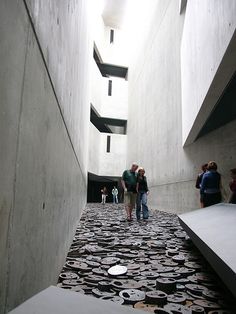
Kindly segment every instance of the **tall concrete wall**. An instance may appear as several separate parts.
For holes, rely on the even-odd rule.
[[[134,159],[145,168],[150,188],[149,205],[153,208],[175,212],[183,212],[199,207],[199,193],[195,188],[195,179],[200,170],[200,165],[210,160],[216,160],[219,166],[219,170],[223,176],[223,185],[228,193],[229,169],[235,166],[236,141],[235,134],[236,121],[208,134],[185,148],[182,145],[182,110],[181,87],[181,44],[185,14],[179,14],[178,1],[172,0],[168,1],[158,1],[152,4],[153,17],[144,37],[139,39],[140,50],[129,67],[129,94],[128,137],[127,167]],[[208,16],[201,11],[208,6],[203,5],[196,8],[199,15]],[[200,23],[205,23],[203,29],[210,27],[206,19]],[[188,103],[190,111],[192,104]],[[219,24],[220,20],[223,16],[219,16]],[[200,66],[196,63],[196,69]],[[205,60],[198,60],[199,63]],[[215,0],[215,4],[220,3]],[[194,23],[191,27],[195,27]]]
[[[236,32],[236,2],[231,0],[225,0],[205,1],[198,0],[194,1],[188,1],[181,48],[182,97],[182,123],[183,127],[182,131],[183,143],[187,144],[193,142],[201,128],[203,126],[227,84],[232,77],[236,68],[236,41],[233,37]]]
[[[1,66],[0,77],[0,172],[1,176],[0,187],[0,313],[5,313],[43,288],[56,283],[75,231],[76,225],[86,201],[87,143],[89,120],[88,82],[89,78],[89,58],[92,54],[87,13],[87,1],[48,1],[47,6],[44,1],[15,1],[1,0],[0,5],[0,62]],[[32,24],[29,18],[28,11],[32,18]]]

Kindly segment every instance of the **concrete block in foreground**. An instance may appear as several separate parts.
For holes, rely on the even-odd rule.
[[[110,301],[101,300],[81,294],[76,292],[70,291],[56,287],[50,285],[50,287],[42,291],[31,298],[10,312],[9,314],[52,314],[73,314],[77,313],[82,314],[131,314],[137,313],[144,314],[147,312],[132,309],[122,305],[120,305]]]
[[[236,205],[221,203],[209,207],[182,214],[178,216],[180,223],[194,243],[222,280],[236,298]]]

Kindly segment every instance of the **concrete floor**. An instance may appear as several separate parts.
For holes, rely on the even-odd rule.
[[[88,204],[79,224],[65,264],[59,279],[58,287],[93,296],[98,298],[105,299],[130,307],[160,314],[160,309],[167,311],[180,311],[178,313],[191,313],[195,310],[199,313],[212,313],[218,313],[222,310],[226,313],[235,313],[235,300],[205,259],[197,249],[179,224],[178,219],[176,215],[159,211],[151,211],[149,221],[136,222],[135,215],[132,222],[126,222],[123,205],[102,204]],[[109,276],[107,271],[112,266],[117,264],[126,266],[128,270],[127,274],[114,277]]]

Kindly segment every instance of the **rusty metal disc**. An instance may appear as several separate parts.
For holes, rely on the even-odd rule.
[[[167,293],[171,293],[176,290],[176,283],[175,279],[171,278],[157,278],[156,282],[156,286],[157,290],[159,290],[163,291]]]
[[[167,298],[167,301],[171,303],[175,303],[184,305],[186,302],[186,297],[184,293],[178,292],[173,293],[175,294],[169,294]]]
[[[149,280],[154,280],[158,278],[159,277],[159,273],[152,271],[145,271],[141,272],[141,275],[144,276]]]
[[[190,284],[186,284],[185,286],[188,291],[197,296],[202,296],[203,291],[207,290],[207,288],[202,285]]]
[[[101,260],[101,264],[110,266],[110,267],[115,265],[120,262],[120,259],[115,257],[107,257],[105,258],[104,258]]]
[[[156,291],[148,291],[146,294],[146,302],[149,303],[153,303],[159,305],[163,305],[167,303],[167,294],[165,292],[158,290],[154,290]]]
[[[116,279],[111,282],[112,286],[113,287],[119,289],[117,290],[134,289],[140,289],[142,287],[142,283],[135,281],[131,279],[127,280],[121,280]]]
[[[220,305],[214,302],[209,301],[205,300],[194,300],[193,302],[194,304],[202,307],[207,311],[220,309]]]
[[[61,280],[77,279],[80,277],[75,273],[71,272],[64,272],[60,274],[59,277]]]
[[[145,302],[146,301],[141,301],[134,304],[134,306],[135,309],[143,310],[147,312],[154,313],[154,310],[158,309],[158,306],[154,304],[150,304]]]
[[[195,305],[191,305],[193,306],[190,306],[191,313],[194,314],[205,314],[205,309],[201,306]]]
[[[186,306],[179,304],[173,303],[169,303],[163,307],[165,308],[163,309],[169,310],[171,313],[176,314],[192,314],[189,308]]]
[[[98,284],[98,289],[102,291],[109,291],[111,288],[111,282],[109,281],[105,281],[106,280],[102,281],[99,281]]]
[[[116,295],[116,292],[111,290],[109,291],[102,291],[96,288],[94,289],[92,289],[92,294],[97,297],[99,298],[102,297],[107,296],[112,297]]]
[[[145,292],[135,289],[126,289],[119,292],[119,296],[124,299],[125,302],[131,304],[135,304],[137,302],[145,300]]]
[[[84,272],[88,272],[91,271],[91,268],[89,267],[88,266],[86,263],[77,261],[67,261],[66,264],[66,266],[70,267],[70,268]]]

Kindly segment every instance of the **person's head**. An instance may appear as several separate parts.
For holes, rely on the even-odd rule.
[[[135,162],[133,162],[131,167],[131,171],[134,172],[138,169],[138,164]]]
[[[230,169],[230,174],[232,179],[236,180],[236,168],[232,168],[234,169]]]
[[[138,175],[143,176],[144,176],[145,172],[145,169],[141,167],[140,167],[138,171]]]
[[[201,168],[204,173],[207,169],[208,165],[208,164],[206,163],[202,165]]]
[[[116,189],[116,186],[113,186],[114,189]]]
[[[215,161],[209,161],[207,165],[207,170],[217,170],[217,165]]]

